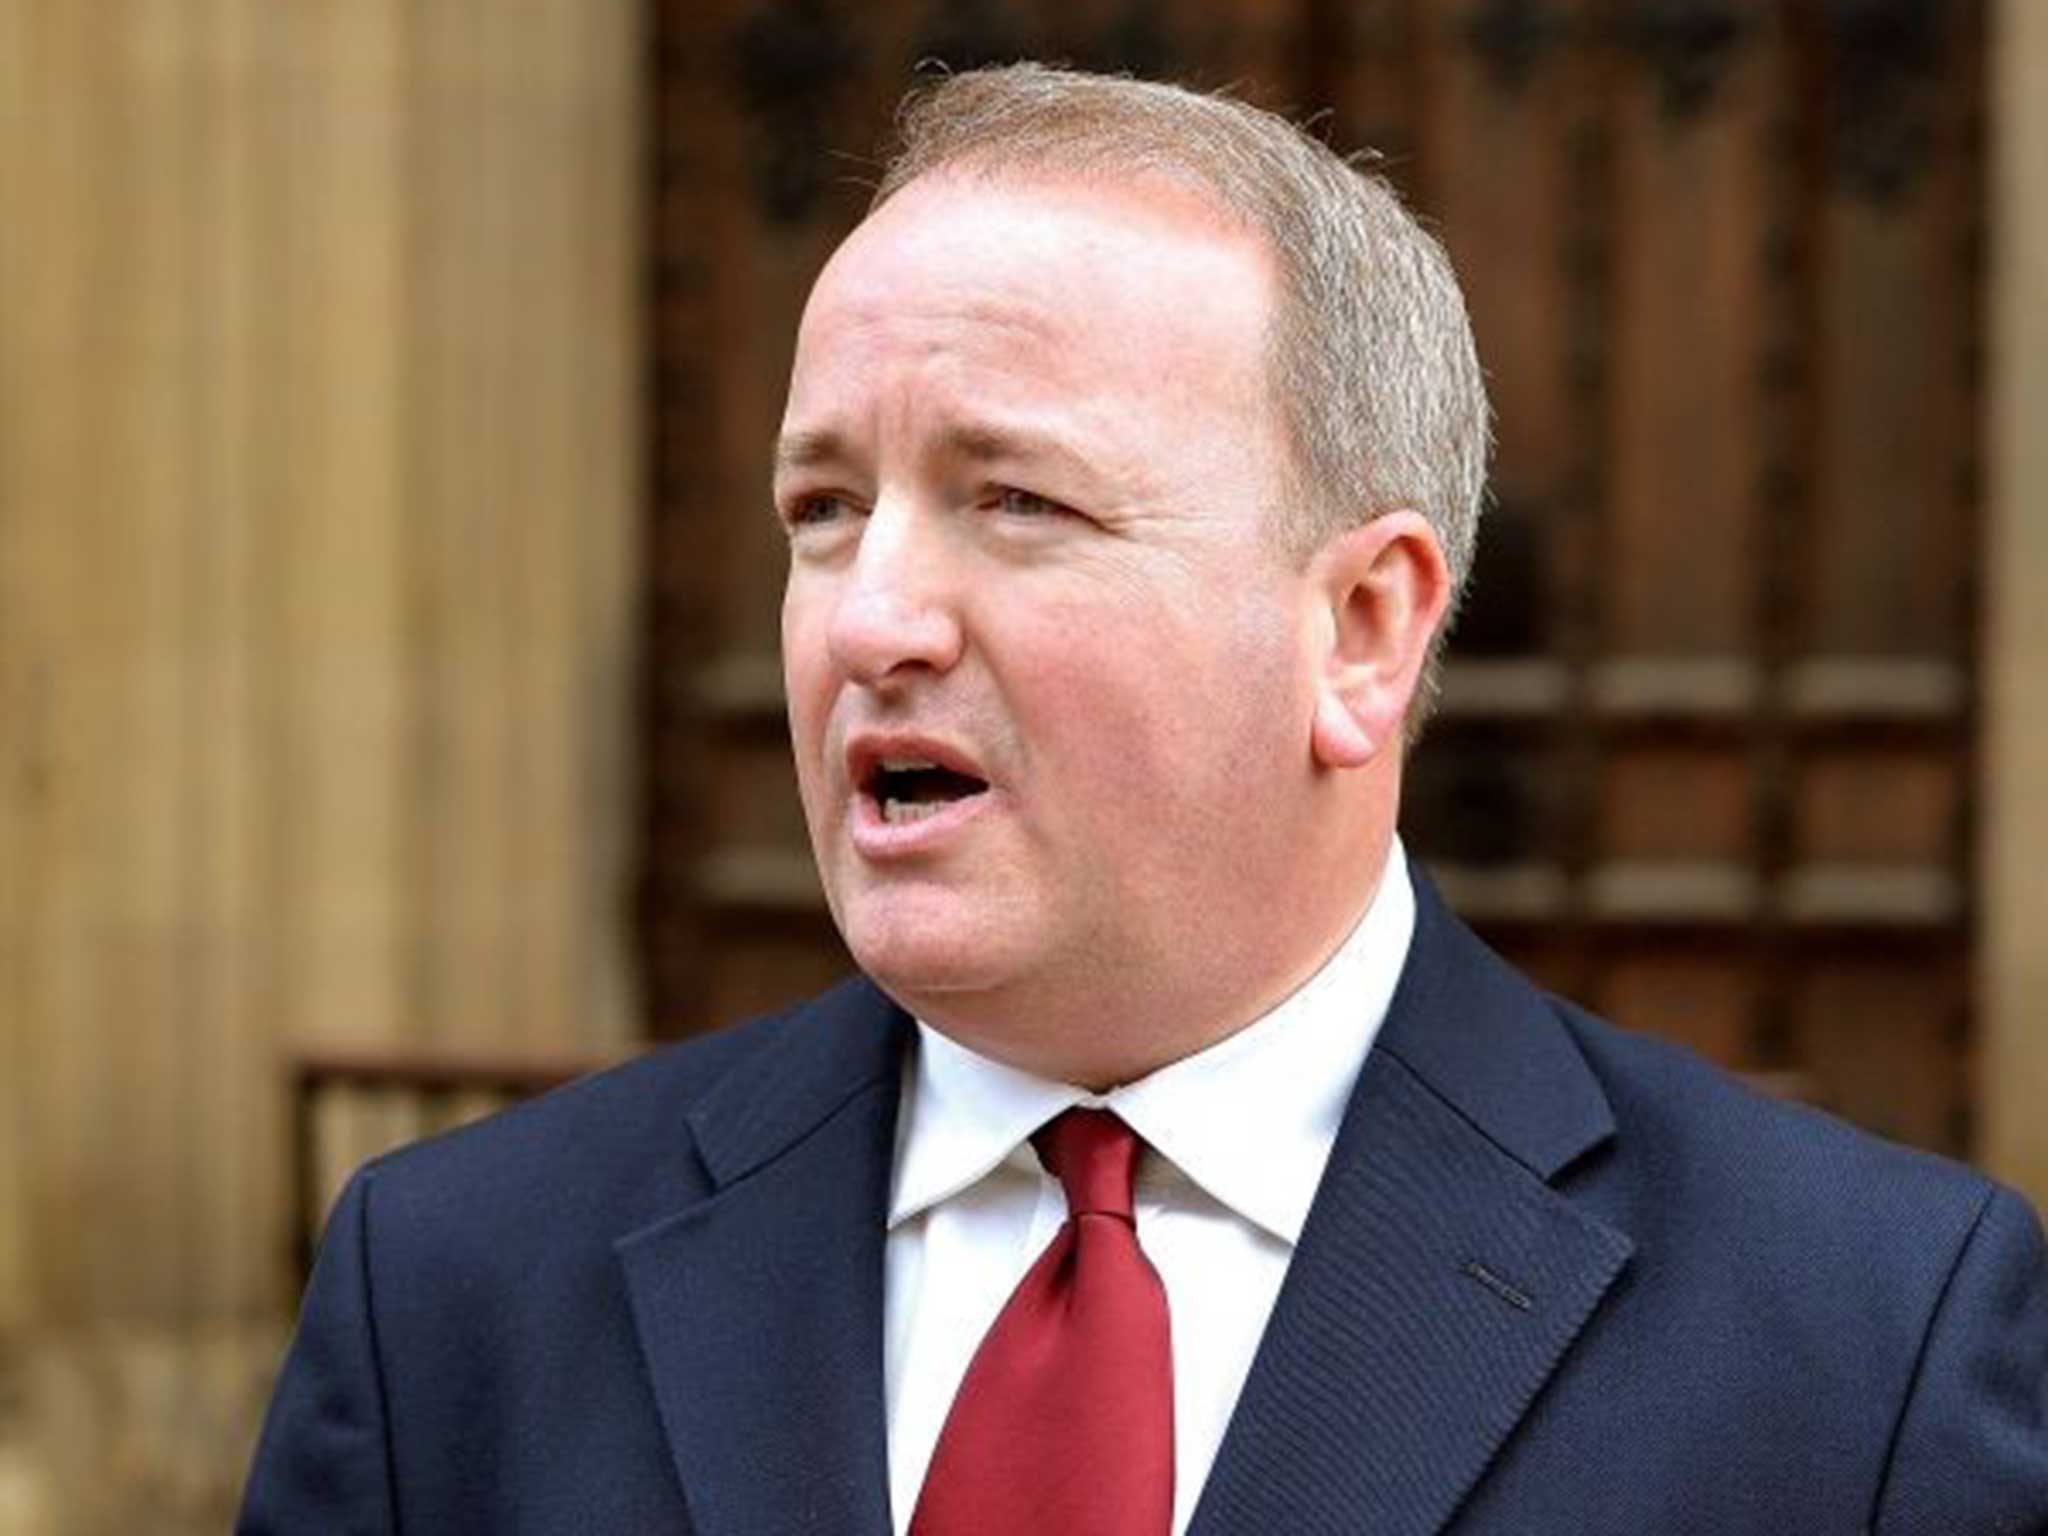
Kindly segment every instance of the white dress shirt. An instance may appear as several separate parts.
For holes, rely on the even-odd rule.
[[[1312,977],[1269,1013],[1211,1047],[1103,1095],[1038,1078],[978,1055],[923,1024],[904,1080],[886,1249],[885,1350],[890,1486],[895,1531],[906,1532],[945,1417],[977,1345],[1020,1280],[1066,1218],[1063,1192],[1042,1170],[1027,1139],[1038,1127],[1072,1105],[1110,1108],[1151,1148],[1139,1161],[1135,1206],[1139,1242],[1162,1278],[1170,1307],[1175,1427],[1174,1533],[1184,1532],[1235,1406],[1330,1152],[1358,1073],[1385,1014],[1414,930],[1414,902],[1401,843],[1394,840],[1378,892],[1347,938]]]

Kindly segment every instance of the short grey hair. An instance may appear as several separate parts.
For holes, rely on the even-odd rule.
[[[1273,113],[1231,98],[1170,85],[1023,63],[944,76],[908,96],[897,118],[901,145],[885,166],[870,212],[918,178],[943,168],[1094,175],[1151,172],[1189,182],[1268,241],[1280,265],[1281,297],[1271,340],[1270,365],[1295,454],[1296,484],[1280,532],[1302,560],[1332,536],[1391,509],[1410,508],[1428,518],[1451,573],[1451,609],[1433,642],[1410,720],[1412,734],[1437,694],[1443,643],[1467,583],[1484,495],[1490,414],[1466,310],[1449,259],[1383,177]]]

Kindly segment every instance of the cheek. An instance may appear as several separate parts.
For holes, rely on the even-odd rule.
[[[1234,596],[1212,606],[1206,619],[1154,611],[1133,622],[1105,623],[1101,615],[1070,620],[1061,630],[1068,638],[1033,678],[1042,718],[1025,726],[1025,740],[1058,744],[1062,799],[1075,818],[1092,829],[1094,847],[1128,858],[1135,842],[1170,860],[1174,849],[1220,835],[1240,837],[1245,797],[1276,790],[1291,763],[1307,764],[1308,703],[1289,623],[1269,607]]]
[[[783,680],[793,753],[801,789],[808,800],[822,756],[833,690],[823,625],[817,622],[815,605],[801,603],[786,595],[782,614],[781,635]]]

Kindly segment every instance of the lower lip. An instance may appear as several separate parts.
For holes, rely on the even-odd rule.
[[[867,793],[856,796],[850,835],[855,849],[865,859],[880,861],[906,858],[933,852],[987,810],[996,793],[991,789],[948,803],[944,808],[911,821],[891,822],[884,817],[880,803]]]

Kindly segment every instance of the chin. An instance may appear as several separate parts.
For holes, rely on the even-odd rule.
[[[841,924],[847,945],[857,965],[888,992],[914,1010],[921,1005],[912,999],[938,998],[951,994],[985,992],[997,986],[1002,968],[996,961],[996,948],[984,938],[979,941],[962,925],[942,919],[921,921],[909,914],[862,912],[852,914]]]

